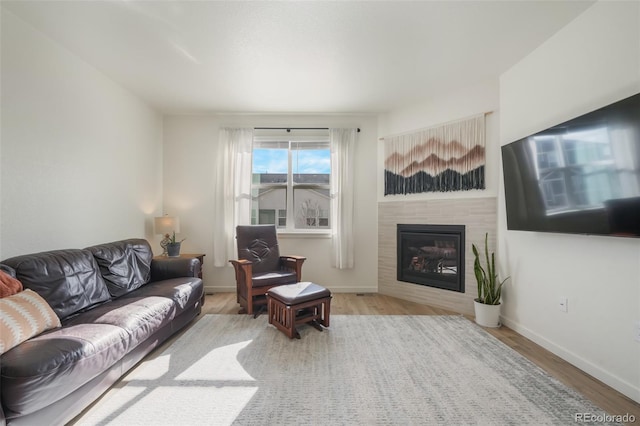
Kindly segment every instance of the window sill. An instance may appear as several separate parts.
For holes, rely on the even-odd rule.
[[[331,238],[331,230],[323,230],[319,231],[311,230],[302,231],[288,230],[278,230],[277,232],[278,238],[307,238],[311,239],[320,238]]]

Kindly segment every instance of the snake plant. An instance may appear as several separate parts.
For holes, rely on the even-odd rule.
[[[485,236],[485,247],[486,269],[481,265],[479,252],[475,244],[472,244],[472,249],[475,256],[474,267],[474,271],[477,282],[478,290],[478,302],[483,304],[494,305],[499,305],[501,296],[502,287],[508,277],[499,283],[495,265],[495,253],[491,253],[491,257],[489,257],[488,244],[488,232]]]

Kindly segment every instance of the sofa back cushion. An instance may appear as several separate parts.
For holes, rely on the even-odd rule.
[[[149,282],[150,278],[150,267],[153,255],[150,245],[145,239],[128,239],[94,246],[87,248],[94,256],[110,293],[113,297],[117,297],[134,290]]]
[[[96,304],[104,302],[111,298],[106,285],[101,275],[97,264],[91,252],[87,250],[67,249],[24,255],[4,260],[3,263],[14,269],[16,277],[25,287],[34,291],[44,298],[61,320],[75,313],[88,308]]]

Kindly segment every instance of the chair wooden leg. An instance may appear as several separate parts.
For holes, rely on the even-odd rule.
[[[254,312],[253,305],[253,297],[249,295],[246,301],[246,306],[245,308],[246,314],[251,315],[253,315],[253,310]]]
[[[261,305],[257,310],[256,309],[253,316],[254,318],[255,319],[263,313],[265,312],[265,305]]]
[[[315,329],[321,332],[323,331],[323,329],[321,325],[315,320],[309,322],[309,325],[313,326]]]

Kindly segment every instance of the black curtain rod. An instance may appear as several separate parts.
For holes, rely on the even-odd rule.
[[[285,131],[289,132],[292,130],[329,130],[329,128],[315,128],[295,127],[254,127],[254,130],[287,130]],[[357,132],[360,132],[360,128],[357,128]]]

